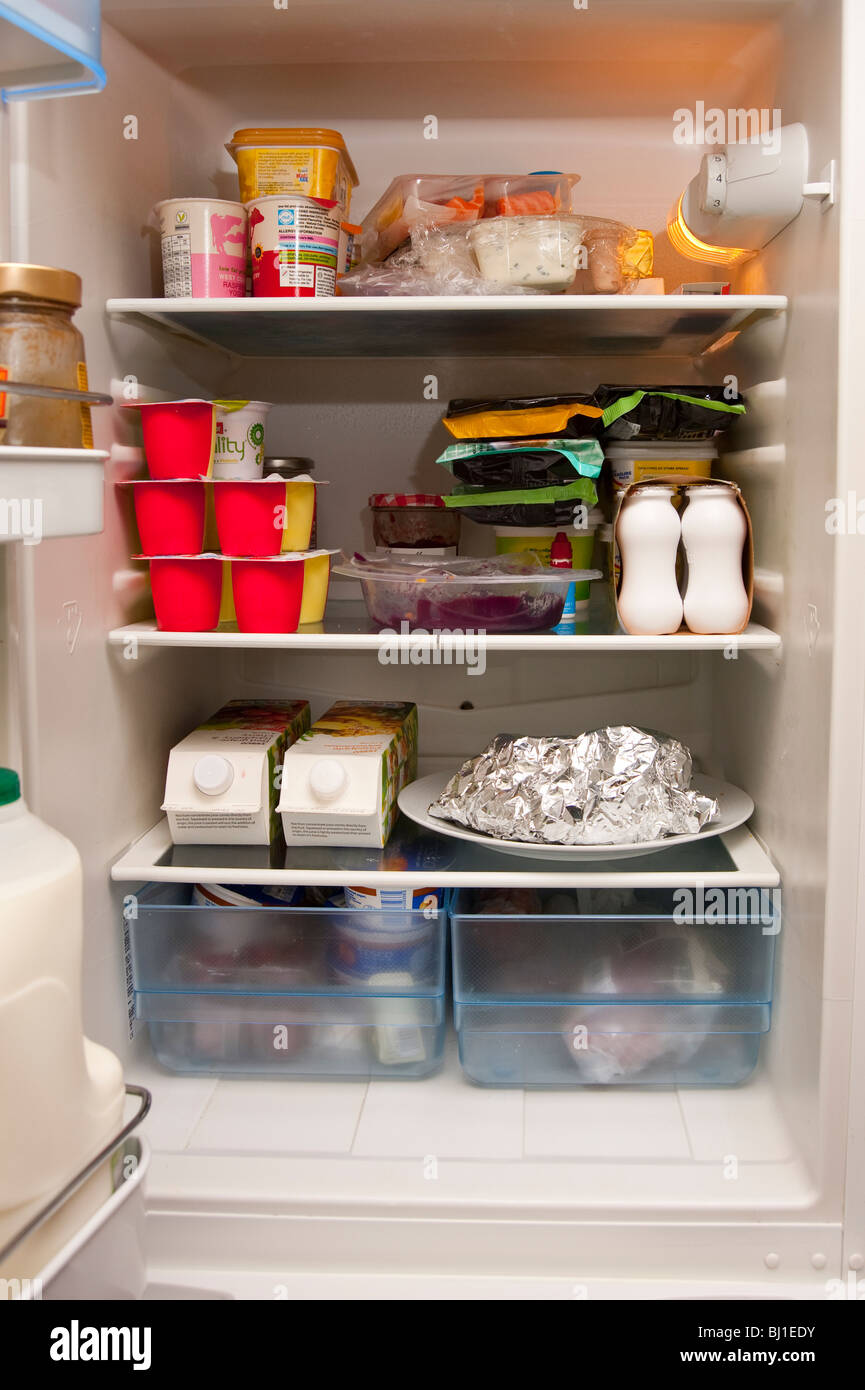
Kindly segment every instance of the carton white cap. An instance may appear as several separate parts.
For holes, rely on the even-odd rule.
[[[309,774],[309,786],[313,796],[319,801],[330,802],[339,797],[347,783],[347,774],[343,763],[336,758],[325,758],[314,763]]]
[[[221,755],[207,754],[196,760],[193,769],[193,780],[197,789],[204,794],[214,796],[224,793],[231,786],[234,779],[234,770],[230,761]]]

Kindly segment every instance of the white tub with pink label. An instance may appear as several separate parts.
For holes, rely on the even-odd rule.
[[[336,277],[342,212],[339,204],[331,200],[309,198],[301,195],[270,195],[247,202],[252,269],[253,295],[260,296],[324,297],[335,294]]]
[[[168,199],[157,204],[154,211],[159,221],[161,233],[164,291],[165,297],[244,297],[246,284],[247,213],[244,204],[207,198]]]

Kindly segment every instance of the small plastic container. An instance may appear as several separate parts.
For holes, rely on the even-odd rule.
[[[255,198],[271,195],[297,194],[336,201],[341,206],[343,219],[348,217],[352,190],[358,183],[357,174],[341,133],[325,128],[245,128],[236,131],[225,147],[237,163],[241,203],[246,203]]]
[[[718,447],[713,441],[695,442],[657,441],[623,444],[604,444],[604,454],[609,463],[614,489],[622,491],[634,483],[655,477],[709,478],[718,456]]]
[[[413,227],[419,225],[439,227],[459,223],[475,223],[482,218],[523,213],[549,214],[559,211],[570,212],[573,189],[579,181],[580,175],[547,172],[527,175],[402,175],[395,178],[364,219],[362,239],[363,260],[380,262],[385,259],[410,236]]]
[[[488,280],[558,293],[565,290],[575,281],[583,235],[583,224],[579,219],[542,216],[493,217],[478,224],[470,231],[469,239],[482,276]]]
[[[315,482],[267,477],[259,480],[213,480],[214,511],[221,552],[228,556],[260,556],[277,555],[282,551],[306,550],[310,545],[315,503]]]
[[[375,545],[390,549],[404,549],[414,550],[458,547],[460,532],[460,517],[458,512],[446,509],[442,496],[431,494],[401,494],[386,493],[370,495],[369,502],[373,517],[373,537]]]
[[[139,411],[141,416],[144,450],[149,474],[154,480],[195,479],[211,476],[213,462],[215,431],[215,407],[213,402],[197,399],[152,403],[134,402],[122,407]]]
[[[158,629],[165,631],[209,631],[216,627],[219,620],[223,581],[223,563],[221,557],[209,555],[149,557],[153,599]]]
[[[495,281],[552,292],[562,292],[572,287],[580,293],[619,293],[625,280],[624,257],[627,248],[636,240],[637,232],[624,224],[587,216],[563,214],[559,216],[515,216],[486,219],[471,229],[469,239],[483,277]]]
[[[553,627],[560,621],[569,584],[598,577],[599,571],[543,569],[540,565],[530,571],[507,566],[505,561],[456,560],[440,565],[398,563],[392,558],[366,558],[336,568],[336,574],[360,579],[364,600],[371,619],[381,628],[401,632],[405,623],[407,630],[498,633],[539,632]]]
[[[300,552],[259,558],[233,558],[231,566],[231,578],[238,629],[245,632],[260,632],[289,633],[297,631],[300,621],[304,583],[305,556]]]
[[[118,485],[132,490],[142,554],[147,556],[186,555],[199,553],[203,549],[205,521],[205,486],[202,481],[186,480],[159,481],[153,480],[136,480]]]
[[[231,401],[217,400],[216,404],[216,425],[214,449],[213,477],[219,479],[256,479],[262,477],[266,417],[272,407],[270,403],[258,401]]]

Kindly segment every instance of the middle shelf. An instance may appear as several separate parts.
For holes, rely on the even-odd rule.
[[[695,886],[731,888],[774,888],[780,885],[780,874],[746,825],[724,834],[654,854],[606,863],[596,861],[564,869],[559,861],[529,860],[424,833],[430,848],[438,851],[438,862],[448,866],[434,870],[435,883],[443,888],[516,886],[565,887],[572,885],[600,888],[625,887],[677,888]],[[365,866],[359,868],[355,851],[335,847],[287,848],[281,841],[268,846],[173,845],[166,818],[161,820],[128,848],[112,866],[113,881],[139,884],[148,881],[183,883],[208,882],[283,885],[343,886],[355,878],[371,886],[424,887],[432,876],[423,853],[418,853],[419,868],[400,871],[371,867],[375,851],[364,851]]]
[[[158,629],[154,619],[115,628],[108,635],[109,644],[121,646],[267,649],[421,652],[463,653],[468,642],[482,641],[487,650],[544,652],[609,651],[781,650],[781,635],[757,623],[749,623],[745,631],[735,636],[694,634],[686,631],[664,636],[634,636],[612,628],[608,617],[592,615],[575,633],[471,634],[443,632],[417,632],[400,634],[378,631],[371,622],[362,601],[340,600],[329,602],[323,624],[311,624],[293,633],[240,633],[234,624],[225,624],[214,630],[202,632],[165,631]]]

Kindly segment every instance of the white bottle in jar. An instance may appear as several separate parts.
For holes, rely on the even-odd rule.
[[[735,492],[729,487],[708,485],[687,488],[687,503],[682,520],[682,537],[688,564],[687,586],[684,598],[684,617],[686,625],[692,632],[706,634],[734,633],[741,629],[747,617],[749,602],[742,575],[742,556],[747,533],[747,522]]]
[[[619,617],[626,630],[633,635],[660,635],[676,632],[682,623],[683,606],[677,583],[676,562],[681,530],[680,519],[672,503],[674,488],[654,485],[634,491],[622,505],[616,529],[623,576],[618,598]]]

